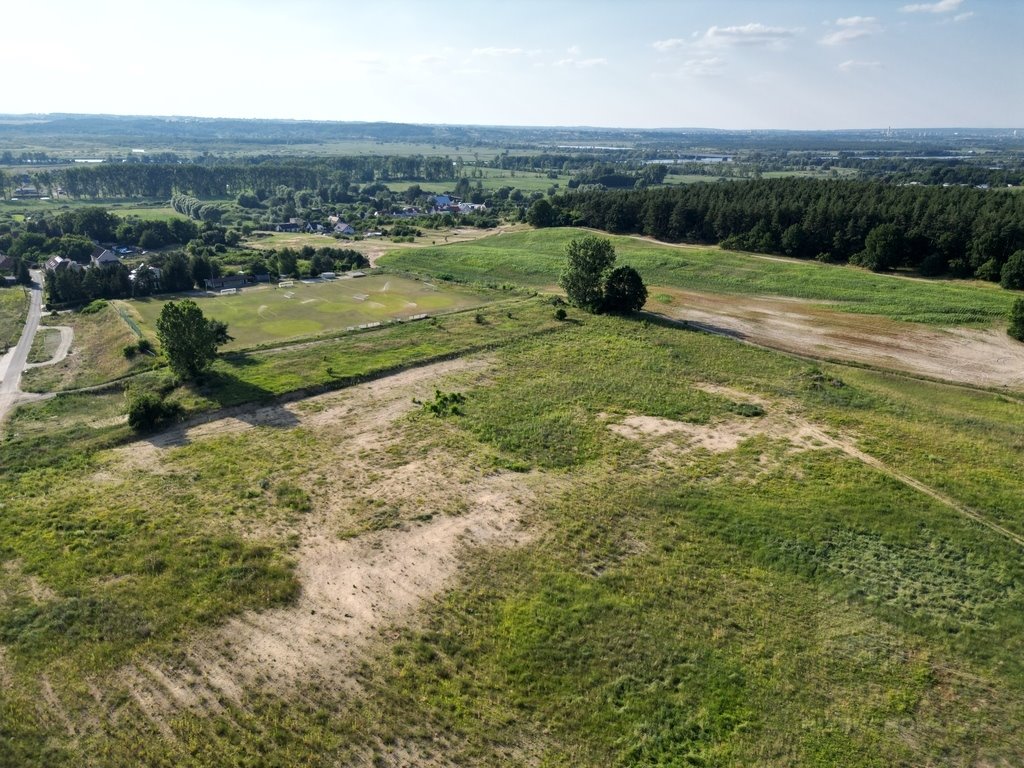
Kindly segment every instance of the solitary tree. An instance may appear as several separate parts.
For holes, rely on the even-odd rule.
[[[216,355],[216,348],[231,339],[224,322],[205,318],[201,310],[194,301],[186,299],[179,302],[169,302],[165,304],[157,321],[158,338],[172,370],[182,378],[196,378],[211,365]]]
[[[632,312],[640,309],[646,301],[647,291],[639,274],[634,268],[628,266],[614,267],[616,256],[610,240],[590,235],[571,240],[567,247],[568,264],[560,279],[560,285],[566,292],[571,303],[590,312]]]
[[[632,266],[620,266],[608,273],[604,285],[604,298],[603,309],[608,312],[629,313],[640,310],[646,302],[647,296],[647,290],[640,275]]]
[[[1024,298],[1018,298],[1012,306],[1010,313],[1010,321],[1007,333],[1012,337],[1020,341],[1024,342]]]
[[[604,283],[606,275],[612,268],[616,257],[611,241],[590,234],[570,241],[567,247],[567,266],[560,279],[560,285],[566,292],[570,303],[589,312],[599,312],[604,306]]]

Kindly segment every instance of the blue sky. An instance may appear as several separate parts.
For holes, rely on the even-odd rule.
[[[521,125],[818,129],[880,127],[1024,127],[1024,0],[805,1],[603,0],[452,3],[411,1],[265,0],[39,0],[5,6],[0,63],[4,76],[0,112],[70,112]]]

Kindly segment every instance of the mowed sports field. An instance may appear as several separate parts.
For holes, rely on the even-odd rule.
[[[494,300],[494,294],[391,275],[369,275],[365,277],[326,281],[304,282],[297,280],[289,287],[262,285],[244,289],[237,294],[192,296],[206,316],[226,322],[234,340],[225,349],[241,349],[257,345],[328,333],[371,323],[404,319],[423,314],[434,314],[480,306]],[[135,318],[147,336],[156,340],[156,323],[165,300],[150,298],[116,303]]]

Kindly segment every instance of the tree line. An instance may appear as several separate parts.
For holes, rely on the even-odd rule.
[[[190,163],[105,163],[71,166],[50,171],[47,179],[50,184],[61,187],[66,195],[76,198],[169,198],[177,192],[203,198],[220,198],[258,189],[273,189],[282,185],[298,189],[308,189],[355,181],[359,183],[405,179],[433,182],[455,180],[456,170],[448,157],[400,156],[351,157],[275,159],[259,158],[210,164]]]
[[[558,195],[531,208],[528,220],[536,226],[567,225],[591,227],[615,233],[643,234],[667,242],[721,243],[723,247],[839,263],[856,262],[877,270],[913,268],[927,275],[949,275],[998,281],[1011,255],[1024,248],[1024,196],[1007,192],[959,187],[896,186],[875,182],[788,178],[701,184],[633,191],[583,190]]]

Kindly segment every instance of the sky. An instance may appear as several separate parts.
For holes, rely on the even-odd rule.
[[[7,3],[0,15],[0,114],[52,112],[461,124],[661,128],[792,129],[973,127],[1024,128],[1024,0],[816,0],[614,0],[487,0],[453,3],[412,0],[39,0]]]

